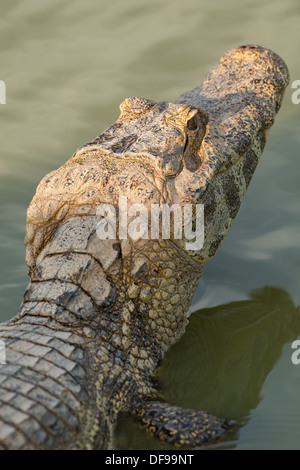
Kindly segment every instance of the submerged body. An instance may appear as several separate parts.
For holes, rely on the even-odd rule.
[[[81,147],[66,164],[43,179],[28,211],[26,239],[28,268],[31,279],[18,315],[0,326],[0,339],[5,341],[7,364],[0,366],[0,449],[98,449],[113,448],[113,427],[120,411],[126,411],[137,417],[144,426],[164,440],[179,445],[198,445],[221,436],[226,430],[226,422],[201,411],[184,409],[164,403],[158,396],[153,381],[153,374],[164,353],[184,332],[188,308],[201,275],[203,264],[213,257],[223,242],[235,217],[266,142],[266,131],[272,125],[288,82],[288,71],[283,61],[273,52],[257,46],[242,46],[225,54],[216,68],[207,75],[202,85],[184,94],[173,103],[158,103],[140,98],[128,98],[121,106],[121,114],[117,122],[91,142]],[[197,250],[186,250],[185,239],[124,239],[117,232],[116,239],[101,240],[97,235],[97,206],[108,204],[118,209],[119,196],[127,197],[128,205],[138,202],[150,210],[151,204],[204,204],[204,245]]]

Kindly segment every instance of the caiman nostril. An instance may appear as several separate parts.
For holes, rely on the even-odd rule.
[[[243,45],[239,47],[242,49],[251,49],[253,50],[258,49],[261,47],[256,45],[246,44],[248,45]]]

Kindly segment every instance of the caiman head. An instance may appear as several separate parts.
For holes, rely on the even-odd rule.
[[[81,147],[66,164],[43,179],[28,211],[28,222],[26,239],[28,264],[30,269],[34,267],[36,258],[51,238],[56,229],[67,219],[74,216],[95,215],[98,206],[105,203],[118,207],[119,196],[127,196],[128,204],[141,203],[150,210],[150,204],[178,204],[182,207],[186,204],[204,204],[204,245],[199,250],[186,250],[186,239],[174,239],[175,244],[197,262],[203,263],[214,256],[224,240],[235,217],[264,147],[268,132],[280,107],[289,78],[287,67],[281,58],[270,50],[257,46],[241,46],[226,53],[215,68],[206,76],[202,85],[184,94],[174,102],[156,102],[141,98],[128,98],[120,105],[121,115],[115,123],[91,142]]]

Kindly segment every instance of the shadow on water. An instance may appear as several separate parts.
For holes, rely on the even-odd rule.
[[[197,311],[191,317],[185,333],[182,337],[167,353],[157,373],[157,378],[160,385],[160,395],[168,402],[185,407],[206,410],[220,417],[230,418],[238,421],[238,427],[244,426],[248,421],[250,412],[257,407],[261,400],[261,389],[268,375],[279,359],[284,345],[296,339],[300,332],[300,322],[299,307],[295,306],[288,292],[281,288],[265,287],[251,292],[249,300],[233,302],[212,308]],[[116,434],[116,449],[172,449],[172,447],[145,433],[133,419],[127,416],[122,416],[118,423]],[[216,448],[234,448],[238,438],[238,429],[226,436],[227,441],[212,446]]]

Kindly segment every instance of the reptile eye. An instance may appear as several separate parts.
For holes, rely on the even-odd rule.
[[[198,127],[198,121],[196,116],[193,116],[187,123],[187,129],[190,130],[196,130]]]

